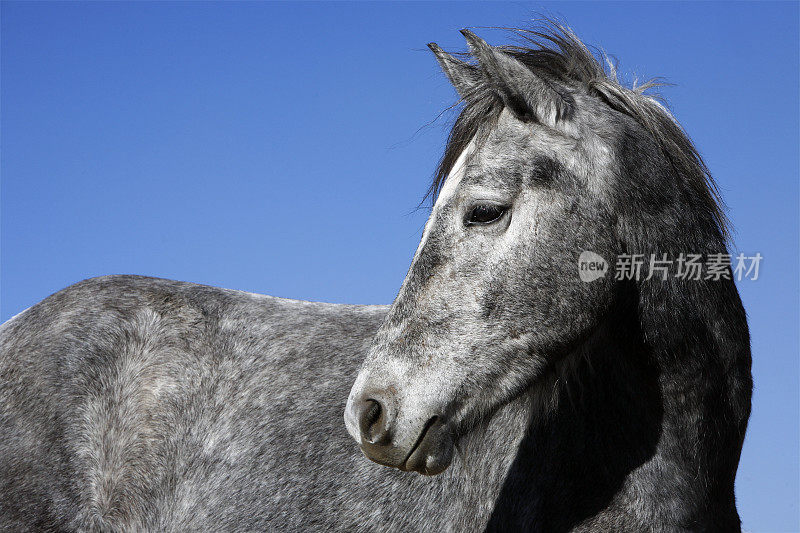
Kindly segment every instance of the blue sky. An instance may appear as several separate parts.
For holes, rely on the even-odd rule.
[[[746,528],[753,531],[798,531],[798,319],[798,4],[446,3],[291,3],[2,3],[2,182],[0,186],[0,319],[7,319],[51,293],[83,278],[110,273],[138,273],[295,298],[352,303],[388,303],[394,298],[419,239],[427,212],[417,209],[444,143],[450,114],[430,124],[455,97],[424,44],[432,40],[453,51],[462,49],[461,27],[522,25],[538,11],[563,16],[582,38],[619,58],[624,79],[664,76],[676,85],[662,91],[705,157],[725,196],[736,231],[734,251],[763,254],[760,280],[739,283],[751,325],[755,383],[754,408],[737,481],[738,504]],[[475,30],[492,43],[504,42],[500,31]]]

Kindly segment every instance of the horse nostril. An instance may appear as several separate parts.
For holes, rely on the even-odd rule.
[[[363,413],[364,423],[365,427],[369,427],[376,423],[380,417],[382,413],[382,409],[380,404],[378,401],[371,399],[366,400],[367,407]]]
[[[387,426],[386,411],[378,400],[368,399],[360,403],[359,409],[359,428],[363,440],[371,444],[382,444],[389,441],[389,434]]]

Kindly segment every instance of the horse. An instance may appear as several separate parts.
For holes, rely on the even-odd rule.
[[[0,326],[0,524],[3,530],[78,531],[739,531],[740,527],[733,486],[750,410],[752,379],[747,319],[727,263],[717,275],[685,276],[685,254],[727,255],[728,221],[710,172],[684,130],[645,85],[630,88],[566,26],[546,21],[543,26],[515,32],[522,44],[493,47],[469,30],[462,30],[470,52],[449,55],[434,43],[428,45],[458,94],[460,108],[429,192],[431,213],[404,282],[391,306],[358,306],[297,301],[182,282],[128,275],[87,279],[48,297]]]

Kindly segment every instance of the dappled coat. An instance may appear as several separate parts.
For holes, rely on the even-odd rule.
[[[531,41],[526,48],[495,48],[465,30],[474,62],[461,61],[429,45],[465,104],[453,129],[431,194],[436,202],[405,281],[393,306],[350,306],[295,301],[173,281],[133,276],[111,276],[83,281],[56,293],[0,326],[0,529],[58,531],[731,531],[740,529],[734,496],[734,481],[750,408],[751,387],[749,339],[745,314],[731,275],[687,277],[680,272],[680,257],[726,255],[726,225],[710,175],[690,141],[667,111],[641,89],[624,89],[568,30],[551,26],[542,32],[520,32]],[[615,277],[612,266],[633,257],[676,260],[656,276],[645,260],[640,271]],[[598,275],[580,276],[581,257],[590,257]]]

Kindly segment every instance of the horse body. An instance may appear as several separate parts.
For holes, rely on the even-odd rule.
[[[403,286],[392,306],[352,306],[299,302],[153,278],[114,276],[84,281],[53,295],[0,326],[0,526],[5,529],[108,531],[258,530],[393,531],[730,531],[740,529],[733,484],[750,409],[751,382],[747,320],[733,280],[709,276],[687,279],[668,266],[660,280],[645,266],[640,277],[601,276],[587,281],[578,276],[579,257],[588,250],[601,259],[725,254],[725,221],[708,171],[690,141],[666,110],[643,93],[621,87],[567,29],[532,34],[551,43],[528,49],[491,47],[469,31],[464,32],[477,64],[462,62],[430,46],[466,105],[452,131],[434,188],[435,204]]]
[[[4,410],[0,419],[1,529],[128,531],[377,530],[497,531],[640,530],[659,524],[665,529],[726,529],[735,526],[735,509],[702,510],[709,524],[680,523],[681,515],[700,501],[690,487],[674,485],[694,473],[691,465],[657,449],[659,436],[672,447],[671,435],[662,435],[662,400],[656,369],[636,365],[618,355],[640,347],[635,324],[616,323],[585,344],[594,361],[570,372],[575,387],[556,387],[559,372],[549,375],[543,388],[556,394],[531,391],[508,403],[462,441],[456,465],[435,478],[404,473],[366,461],[345,432],[341,419],[348,390],[388,308],[300,302],[186,283],[134,276],[111,276],[84,281],[51,296],[3,325],[0,331],[0,396]]]

